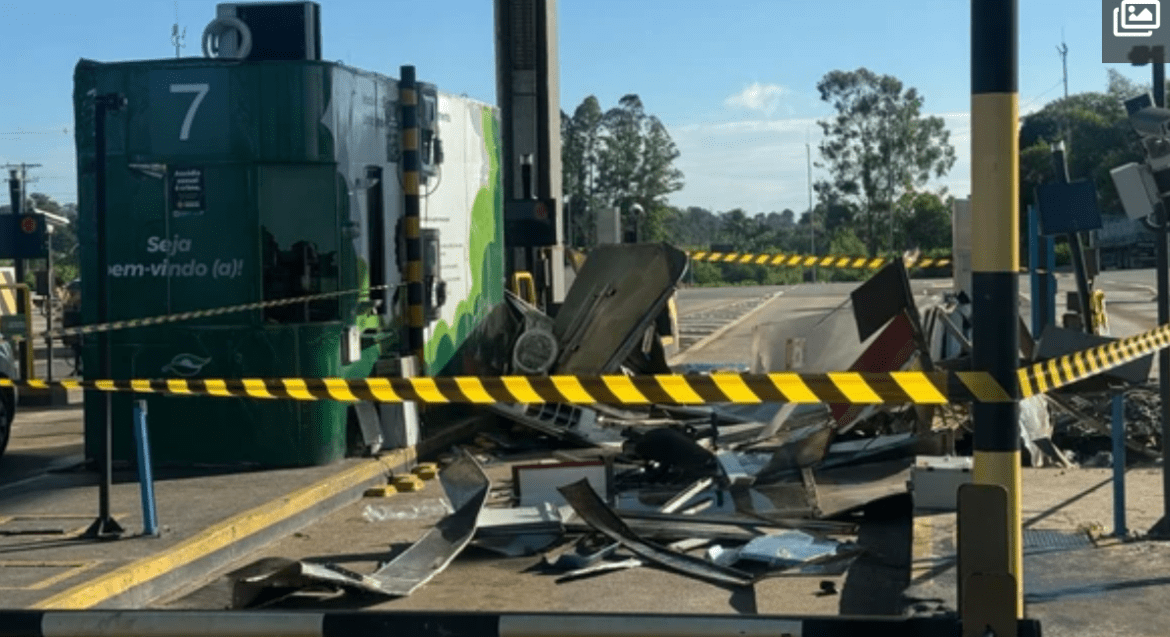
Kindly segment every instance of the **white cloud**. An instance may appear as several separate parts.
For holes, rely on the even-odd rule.
[[[685,174],[685,188],[670,197],[670,203],[679,206],[699,206],[713,210],[723,211],[738,207],[750,213],[776,211],[789,208],[800,213],[808,208],[808,171],[806,141],[811,144],[812,162],[817,162],[821,131],[814,118],[793,118],[789,119],[761,119],[703,124],[688,124],[669,127],[681,154],[676,164]],[[933,189],[945,185],[954,196],[965,197],[970,190],[970,119],[967,113],[939,113],[946,123],[958,159],[946,178],[934,181],[928,186]],[[813,180],[824,178],[824,171],[813,166]]]
[[[763,84],[759,82],[754,82],[738,93],[727,97],[724,101],[725,106],[742,108],[770,114],[775,111],[779,103],[780,96],[786,93],[787,89],[779,85],[773,84]]]

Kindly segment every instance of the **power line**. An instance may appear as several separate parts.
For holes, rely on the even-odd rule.
[[[1059,87],[1064,83],[1064,79],[1058,81],[1048,89],[1036,96],[1031,99],[1020,108],[1021,111],[1049,93]]]
[[[58,134],[69,135],[69,130],[67,127],[60,130],[27,131],[18,131],[0,132],[0,136],[36,135],[53,135]]]

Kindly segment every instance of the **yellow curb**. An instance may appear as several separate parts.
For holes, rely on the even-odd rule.
[[[436,477],[439,469],[435,463],[422,463],[415,467],[413,471],[415,475],[424,480],[430,480]]]
[[[191,563],[306,510],[321,501],[362,483],[384,475],[396,467],[405,465],[414,460],[416,450],[409,448],[391,452],[374,461],[364,462],[292,493],[232,517],[156,555],[141,559],[107,573],[95,579],[73,587],[31,606],[34,610],[58,610],[90,608],[164,574]]]

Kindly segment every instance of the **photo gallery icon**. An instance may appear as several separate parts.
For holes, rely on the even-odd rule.
[[[1122,0],[1117,8],[1113,8],[1113,34],[1118,37],[1150,37],[1160,26],[1161,11],[1160,0]]]

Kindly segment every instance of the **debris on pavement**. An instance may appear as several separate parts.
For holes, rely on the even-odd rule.
[[[710,563],[683,553],[676,553],[654,545],[642,539],[624,523],[620,517],[610,509],[592,489],[585,479],[559,488],[562,494],[579,516],[595,529],[629,550],[639,557],[669,569],[721,584],[736,586],[749,586],[753,581],[752,576],[744,572]]]
[[[298,588],[321,584],[391,596],[407,596],[442,571],[473,538],[477,522],[490,488],[490,482],[482,468],[470,453],[464,452],[438,474],[454,512],[443,517],[414,544],[370,575],[359,574],[334,564],[320,564],[282,560],[270,560],[245,567],[233,581],[233,602],[239,607],[245,606],[268,588]]]
[[[312,585],[402,598],[434,578],[469,545],[511,558],[533,560],[529,570],[568,582],[638,567],[659,568],[736,590],[748,589],[765,577],[843,574],[864,550],[860,542],[869,504],[891,496],[906,497],[912,483],[920,509],[953,509],[955,477],[940,475],[953,466],[969,473],[972,426],[969,406],[817,404],[705,405],[610,405],[498,404],[485,407],[499,417],[456,453],[438,475],[448,499],[366,506],[361,516],[380,525],[440,516],[438,522],[407,550],[365,575],[335,564],[268,560],[236,572],[235,603],[255,605]],[[687,267],[685,254],[663,244],[600,247],[581,265],[560,311],[552,317],[509,294],[476,356],[484,374],[601,374],[669,372],[654,327]],[[895,259],[802,334],[786,333],[776,325],[760,324],[753,331],[752,372],[970,370],[971,302],[963,293],[914,294],[901,261]],[[1157,388],[1148,384],[1148,361],[1115,370],[1107,388],[1084,384],[1075,390],[1039,395],[1020,402],[1021,442],[1033,466],[1109,463],[1110,397],[1124,391],[1129,459],[1156,459],[1162,448]],[[1039,340],[1022,339],[1023,361],[1044,360],[1084,346],[1085,336],[1047,329]],[[732,364],[679,366],[674,372],[708,374],[741,369]],[[834,582],[825,580],[822,594],[837,594]]]

